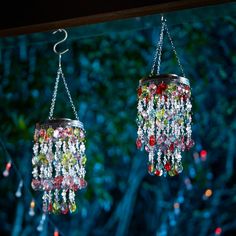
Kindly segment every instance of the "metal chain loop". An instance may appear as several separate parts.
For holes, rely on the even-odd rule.
[[[52,98],[50,107],[49,118],[48,118],[49,120],[53,119],[53,114],[56,100],[58,88],[58,86],[60,78],[60,69],[58,69],[56,80],[55,84]]]
[[[53,95],[50,108],[49,117],[48,119],[51,120],[53,119],[53,116],[55,104],[57,96],[59,80],[60,80],[60,76],[62,77],[64,86],[65,86],[66,91],[69,98],[70,103],[73,110],[74,114],[76,118],[76,120],[79,120],[79,118],[75,107],[69,90],[64,74],[63,74],[61,66],[59,66],[57,74],[56,82],[55,83]]]
[[[169,32],[166,22],[166,20],[162,15],[161,21],[162,21],[160,37],[159,41],[157,44],[157,45],[153,61],[153,63],[151,71],[151,75],[154,75],[155,68],[157,67],[157,76],[160,72],[160,68],[162,52],[163,40],[164,32],[166,29],[167,34],[171,44],[172,48],[173,51],[177,60],[179,66],[181,70],[183,76],[186,77],[181,63],[180,62],[177,52],[172,39]]]
[[[155,68],[157,63],[157,56],[158,58],[158,66],[160,70],[161,51],[162,51],[163,36],[164,30],[164,22],[162,22],[161,32],[160,34],[160,38],[157,44],[155,53],[154,57],[153,62],[151,73],[151,75],[154,75]]]
[[[67,94],[69,98],[70,103],[74,113],[76,119],[79,120],[78,114],[77,112],[71,96],[67,83],[64,75],[61,69],[61,74],[63,81]]]
[[[183,77],[186,77],[181,63],[178,56],[177,52],[172,39],[167,26],[165,23],[165,28],[169,39],[171,43],[172,49],[174,53],[177,60],[179,66],[181,70]]]
[[[159,49],[158,61],[157,68],[157,76],[160,72],[160,68],[161,60],[162,52],[163,40],[164,30],[165,22],[162,22],[162,28],[160,36]]]

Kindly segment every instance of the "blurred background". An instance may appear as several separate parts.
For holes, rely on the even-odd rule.
[[[53,45],[64,36],[59,33],[55,35],[50,32],[32,34],[0,39],[0,161],[0,169],[3,173],[11,159],[12,162],[8,177],[0,176],[0,235],[24,236],[31,235],[64,235],[69,236],[144,235],[167,236],[193,236],[236,235],[236,187],[235,183],[236,131],[236,39],[235,35],[236,25],[236,3],[230,3],[221,5],[185,10],[166,14],[168,27],[187,76],[191,82],[193,110],[193,137],[196,145],[189,151],[183,154],[184,171],[181,175],[174,177],[152,177],[147,172],[147,153],[136,150],[137,128],[136,124],[137,102],[136,90],[140,78],[150,73],[155,48],[160,32],[160,15],[153,15],[67,29],[69,37],[67,41],[59,46],[62,50],[69,48],[69,52],[62,56],[62,66],[81,120],[86,127],[86,140],[87,168],[86,178],[88,185],[87,189],[77,192],[77,200],[78,208],[75,214],[58,216],[47,215],[40,232],[39,226],[42,219],[41,202],[41,194],[31,189],[32,168],[31,164],[34,128],[36,122],[47,119],[58,65],[58,57],[53,51]],[[179,68],[166,35],[165,36],[161,69],[161,73],[171,73],[180,74]],[[55,110],[57,117],[74,118],[64,87],[61,85]],[[35,199],[35,216],[29,216],[31,199]],[[19,184],[23,183],[22,196],[16,195]]]

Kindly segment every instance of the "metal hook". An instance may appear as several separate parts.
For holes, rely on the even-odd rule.
[[[53,50],[56,54],[61,55],[67,52],[69,49],[67,49],[61,52],[58,52],[56,49],[57,45],[65,41],[66,41],[66,40],[68,36],[67,31],[64,29],[59,29],[53,32],[53,34],[54,34],[58,32],[64,32],[65,33],[65,37],[54,45]]]
[[[65,41],[66,41],[66,40],[68,36],[67,31],[64,29],[59,29],[53,32],[53,34],[54,34],[58,32],[63,32],[65,33],[65,37],[61,40],[55,44],[54,43],[53,51],[57,54],[59,55],[59,69],[61,69],[61,55],[67,52],[69,49],[67,49],[61,52],[58,52],[56,49],[57,45]]]

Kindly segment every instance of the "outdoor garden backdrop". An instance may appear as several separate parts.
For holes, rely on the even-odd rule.
[[[140,78],[150,73],[153,56],[160,31],[160,15],[150,16],[67,29],[69,36],[67,41],[58,47],[62,50],[69,47],[69,52],[62,57],[62,65],[75,104],[86,131],[86,152],[87,156],[86,175],[88,186],[85,190],[79,191],[76,198],[78,206],[75,214],[56,216],[48,215],[40,233],[37,229],[42,217],[41,205],[41,194],[31,189],[32,167],[31,160],[35,122],[47,120],[58,63],[58,57],[52,50],[54,43],[61,39],[62,35],[47,32],[0,39],[0,170],[4,171],[7,163],[11,158],[12,162],[9,177],[4,177],[1,173],[0,182],[0,235],[24,236],[31,235],[52,236],[56,227],[60,235],[73,236],[105,236],[109,235],[122,236],[144,235],[167,236],[193,236],[236,235],[236,190],[235,179],[236,135],[236,17],[232,13],[236,7],[233,3],[215,7],[167,13],[167,24],[186,74],[191,83],[193,112],[193,122],[192,127],[195,146],[183,155],[184,172],[175,177],[164,177],[150,176],[147,172],[147,153],[136,150],[137,127],[136,123],[137,103],[137,87]],[[176,60],[172,53],[170,43],[165,35],[161,69],[161,73],[180,73]],[[73,113],[61,82],[55,112],[58,117],[73,118]],[[28,214],[32,197],[36,203],[34,217]],[[22,196],[18,199],[15,194],[21,180],[23,180]]]

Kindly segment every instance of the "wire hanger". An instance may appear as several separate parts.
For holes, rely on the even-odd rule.
[[[59,29],[53,32],[53,34],[56,34],[58,32],[64,32],[65,35],[63,39],[54,44],[53,50],[57,55],[58,53],[59,59],[59,68],[61,68],[61,55],[64,54],[70,50],[68,49],[67,49],[61,52],[58,52],[56,48],[57,46],[58,45],[66,41],[66,40],[68,36],[67,31],[64,29]]]

